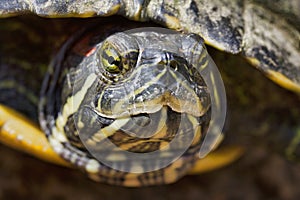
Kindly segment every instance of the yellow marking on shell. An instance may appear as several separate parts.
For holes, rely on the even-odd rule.
[[[165,19],[165,22],[167,27],[173,29],[178,30],[182,28],[180,22],[181,21],[177,18],[173,16],[171,16],[167,14],[164,15]]]
[[[137,12],[139,13],[136,13],[133,17],[129,18],[135,21],[141,21],[141,16],[140,18],[141,14],[140,16],[141,9]]]
[[[226,46],[225,48],[220,42],[219,44],[216,40],[205,37],[205,36],[198,33],[202,38],[205,38],[205,41],[204,41],[206,45],[213,47],[218,50],[220,51],[224,51],[226,50]]]
[[[116,4],[112,6],[111,6],[109,10],[105,13],[108,13],[100,16],[109,16],[117,14],[119,12],[121,5],[122,4]]]
[[[59,114],[56,120],[56,122],[57,132],[64,133],[64,127],[67,121],[69,116],[73,114],[77,111],[78,111],[79,107],[83,100],[85,96],[87,90],[90,88],[97,78],[98,77],[94,74],[90,74],[86,79],[86,80],[82,88],[75,94],[69,97],[64,105],[62,110],[62,114]]]
[[[67,14],[63,16],[55,16],[55,15],[50,18],[56,18],[60,17],[58,18],[67,17],[76,17],[85,18],[89,18],[95,16],[96,13],[92,11],[86,11],[88,12],[80,13],[73,13]]]
[[[52,148],[44,134],[36,125],[19,113],[3,105],[0,105],[0,141],[5,144],[11,147],[25,152],[48,162],[54,163],[65,166],[71,166],[67,162],[62,159],[59,155],[52,150]]]
[[[265,75],[270,79],[284,88],[297,93],[300,94],[300,84],[298,84],[292,81],[287,77],[279,72],[272,70],[267,70],[263,72],[265,73]],[[260,64],[259,60],[255,59],[257,58],[252,58],[250,57],[246,59],[254,66],[259,66]]]
[[[59,18],[64,18],[75,17],[84,18],[88,18],[92,17],[96,15],[95,11],[87,11],[80,13],[76,13],[72,12],[65,14],[57,14],[59,13],[52,14],[50,13],[45,16],[48,18],[54,18],[52,19]]]
[[[218,169],[231,163],[241,157],[244,153],[245,149],[239,146],[227,146],[229,147],[224,147],[212,152],[205,157],[205,158],[197,160],[194,166],[189,172],[189,174],[197,174],[206,172]]]
[[[300,94],[300,85],[290,80],[289,78],[282,74],[278,72],[270,70],[269,69],[266,73],[267,77],[271,79],[273,81],[285,88],[292,91],[297,93]]]
[[[257,59],[252,57],[248,57],[247,60],[254,66],[259,66],[260,65],[260,61]]]
[[[99,170],[100,165],[99,162],[93,159],[90,159],[86,165],[85,168],[87,172],[92,173],[97,173]]]

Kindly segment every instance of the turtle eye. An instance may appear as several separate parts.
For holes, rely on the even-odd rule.
[[[128,72],[133,68],[135,67],[138,57],[139,52],[138,49],[134,48],[124,48],[120,47],[120,45],[113,40],[111,41],[105,41],[101,47],[98,55],[99,55],[100,70],[102,75],[104,75],[104,77],[116,82],[120,80],[126,76],[127,72]]]
[[[108,43],[104,43],[101,50],[102,50],[101,53],[102,55],[100,59],[101,59],[102,66],[105,70],[106,71],[112,74],[118,74],[122,72],[123,70],[122,55],[117,51],[118,50]]]
[[[176,71],[177,71],[179,63],[177,63],[179,62],[175,60],[171,60],[169,66],[170,64],[170,67],[174,69]]]

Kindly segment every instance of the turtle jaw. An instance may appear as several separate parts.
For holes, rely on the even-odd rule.
[[[95,106],[100,116],[110,118],[116,118],[133,116],[143,113],[154,113],[166,106],[179,113],[186,113],[194,116],[199,117],[206,113],[210,106],[210,97],[206,86],[194,82],[193,77],[185,66],[177,66],[182,70],[174,69],[167,65],[158,64],[153,66],[142,65],[125,80],[116,85],[110,85],[103,90],[99,95],[96,95]]]

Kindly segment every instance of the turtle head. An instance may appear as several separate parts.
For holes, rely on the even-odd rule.
[[[113,167],[117,170],[135,173],[142,173],[160,169],[179,161],[184,172],[186,167],[191,165],[196,156],[210,120],[210,95],[207,87],[201,75],[201,68],[205,68],[208,62],[207,53],[203,45],[203,40],[198,36],[191,34],[187,35],[175,33],[174,34],[148,31],[117,33],[109,37],[99,44],[89,63],[79,66],[83,68],[89,65],[95,75],[92,79],[88,79],[91,71],[84,69],[80,71],[86,71],[86,79],[93,80],[85,92],[85,96],[74,117],[75,124],[80,140],[91,155],[101,162]],[[75,91],[80,91],[80,87],[75,86]],[[183,164],[189,159],[189,165]]]
[[[101,45],[97,54],[98,74],[106,85],[98,94],[95,99],[95,106],[100,115],[104,117],[126,117],[143,113],[154,113],[160,110],[163,106],[167,106],[174,111],[180,113],[187,113],[199,117],[206,113],[210,106],[210,96],[206,85],[200,73],[201,67],[204,68],[208,61],[202,38],[193,34],[186,35],[174,34],[166,34],[158,32],[146,31],[147,32],[125,33],[118,33],[106,39]]]
[[[201,37],[193,34],[180,34],[176,32],[159,29],[154,30],[150,28],[116,33],[108,37],[92,47],[92,51],[85,55],[79,63],[75,64],[67,62],[74,60],[71,53],[60,67],[62,72],[57,80],[62,80],[63,84],[55,84],[60,90],[52,88],[48,90],[47,96],[55,96],[56,103],[47,102],[45,110],[46,114],[48,135],[50,142],[59,154],[65,159],[80,167],[84,166],[91,176],[100,180],[104,177],[116,184],[133,185],[147,185],[173,182],[185,174],[198,158],[198,153],[209,125],[211,114],[211,98],[210,93],[201,73],[209,64],[208,55]],[[120,176],[123,181],[134,181],[134,183],[115,183],[114,176]],[[147,176],[152,176],[153,183],[148,183]],[[53,71],[57,71],[56,67]]]

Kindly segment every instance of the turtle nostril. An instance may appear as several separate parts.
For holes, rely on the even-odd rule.
[[[175,70],[176,71],[178,67],[178,62],[174,60],[170,61],[170,62],[169,66]]]
[[[162,59],[158,64],[157,67],[159,70],[163,70],[165,68],[166,62],[165,63]]]

